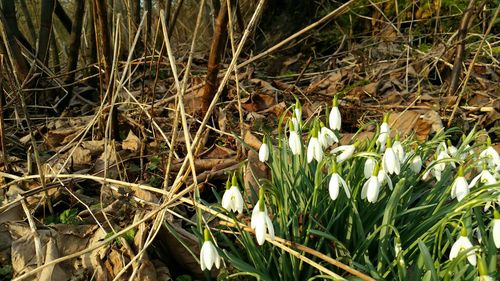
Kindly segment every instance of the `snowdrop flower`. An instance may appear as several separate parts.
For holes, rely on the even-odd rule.
[[[500,249],[500,214],[496,209],[494,212],[494,216],[492,230],[493,238],[495,245],[497,249]]]
[[[387,137],[390,135],[390,128],[388,124],[388,122],[389,114],[385,114],[383,118],[383,122],[381,126],[380,127],[380,131],[379,135],[377,139],[377,143],[381,146],[382,150],[381,148],[382,151],[384,147],[385,146]]]
[[[252,212],[251,221],[251,227],[255,232],[257,243],[262,246],[265,241],[265,234],[268,233],[273,241],[275,237],[274,232],[274,228],[271,220],[268,214],[264,199],[264,189],[260,187],[259,194],[259,199],[256,204]]]
[[[355,145],[343,145],[333,149],[332,152],[333,153],[342,152],[336,158],[338,163],[341,163],[350,158],[351,158],[354,153],[355,149]]]
[[[382,162],[383,169],[389,174],[395,174],[399,175],[400,171],[400,163],[392,147],[391,137],[387,137],[387,148],[383,155]]]
[[[229,179],[226,185],[226,190],[222,198],[222,207],[228,211],[237,212],[240,214],[243,212],[243,207],[244,203],[243,198],[238,187],[237,186],[237,180],[235,175],[233,175],[232,179],[232,183],[230,187],[229,186]]]
[[[470,251],[469,249],[473,248],[473,246],[467,236],[467,232],[465,228],[462,228],[460,236],[452,246],[449,257],[451,261],[452,260],[457,257],[459,253],[463,251],[467,251],[467,258],[470,264],[474,266],[477,264],[475,252],[474,250]]]
[[[487,143],[487,147],[479,155],[480,159],[485,159],[487,164],[488,164],[488,167],[494,171],[500,171],[500,157],[498,153],[491,145],[491,140],[488,136]]]
[[[363,186],[361,193],[361,198],[364,199],[366,198],[370,203],[374,203],[377,202],[379,193],[380,191],[381,184],[378,177],[379,172],[379,168],[378,164],[376,164],[373,172],[371,177],[367,180]]]
[[[489,185],[497,182],[495,178],[486,168],[486,163],[483,164],[483,169],[477,176],[472,179],[469,185],[469,189],[473,188],[479,182],[483,184]]]
[[[398,159],[401,164],[404,162],[405,158],[405,152],[403,147],[399,139],[399,134],[397,134],[395,138],[395,140],[392,145],[393,150],[398,158]]]
[[[337,142],[339,141],[337,137],[332,130],[328,129],[329,128],[322,126],[319,135],[319,141],[322,147],[325,148],[329,147],[331,145],[335,142]]]
[[[268,161],[269,157],[269,147],[266,142],[266,137],[264,137],[263,142],[260,147],[259,150],[259,159],[261,162],[265,162]]]
[[[454,146],[452,144],[450,140],[448,138],[447,143],[447,151],[450,156],[455,157],[456,157],[458,153],[458,149]]]
[[[340,112],[338,108],[338,103],[337,96],[335,96],[333,100],[333,106],[329,114],[329,126],[331,130],[335,130],[339,131],[341,127],[341,117]]]
[[[297,99],[294,110],[294,116],[299,123],[301,121],[302,113],[302,108],[300,103]],[[298,126],[294,127],[298,129]]]
[[[422,165],[422,160],[420,155],[415,155],[412,159],[410,163],[410,168],[413,172],[417,174],[421,171]]]
[[[366,159],[364,166],[364,173],[365,179],[369,179],[371,176],[373,172],[374,168],[376,164],[376,161],[372,158],[370,157]]]
[[[431,162],[430,166],[432,166],[431,170],[426,172],[426,174],[424,174],[424,179],[426,179],[430,171],[437,181],[441,181],[441,175],[444,170],[446,167],[446,163],[440,160],[449,159],[450,157],[448,154],[445,150],[441,150],[435,161]]]
[[[289,122],[290,133],[289,138],[289,145],[291,149],[293,155],[300,155],[302,150],[301,140],[299,135],[296,130],[293,129],[295,128],[293,122]]]
[[[393,186],[392,181],[385,171],[381,168],[380,170],[379,168],[378,176],[377,176],[380,183],[381,187],[386,185],[385,184],[387,183],[391,191],[393,188]]]
[[[211,270],[212,267],[215,263],[215,267],[218,268],[220,267],[220,257],[215,246],[211,240],[210,241],[210,236],[208,231],[206,228],[204,231],[204,242],[201,249],[200,254],[200,265],[202,270]]]
[[[464,173],[463,168],[464,167],[460,166],[457,175],[457,177],[452,184],[451,197],[452,199],[456,197],[458,201],[458,202],[462,201],[465,196],[469,193],[469,186],[465,178],[464,177]]]
[[[307,152],[307,163],[311,163],[313,159],[314,159],[319,162],[322,160],[323,156],[323,150],[321,145],[318,139],[318,131],[316,126],[314,126],[312,130],[312,134],[310,139],[309,142]]]
[[[336,200],[339,194],[340,184],[343,188],[348,198],[350,198],[350,192],[345,181],[337,172],[337,168],[335,160],[334,159],[332,166],[332,174],[329,183],[329,193],[332,200]]]

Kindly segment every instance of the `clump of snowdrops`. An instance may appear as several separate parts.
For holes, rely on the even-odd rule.
[[[260,179],[259,186],[243,186],[241,173],[236,173],[230,177],[219,204],[213,204],[208,207],[230,216],[235,224],[205,227],[200,261],[202,269],[219,268],[221,257],[224,265],[236,268],[239,272],[228,277],[247,275],[263,280],[296,280],[335,279],[323,274],[309,264],[280,248],[265,242],[279,238],[311,248],[379,280],[499,280],[497,257],[500,246],[500,187],[499,182],[500,158],[483,131],[468,133],[455,142],[449,137],[460,133],[458,129],[439,132],[431,139],[424,142],[417,142],[410,136],[403,137],[391,129],[387,113],[372,138],[363,139],[357,137],[366,127],[362,127],[347,144],[339,144],[342,132],[342,120],[337,97],[327,113],[303,121],[300,103],[291,106],[280,119],[277,137],[264,137],[259,152],[259,159],[270,167],[271,179]],[[318,258],[297,250],[302,255],[346,278],[353,276]],[[479,138],[487,141],[477,142]]]

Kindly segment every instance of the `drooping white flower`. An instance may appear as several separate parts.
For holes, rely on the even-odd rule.
[[[399,140],[399,135],[396,135],[396,138],[392,144],[392,149],[398,158],[400,164],[403,164],[405,157],[405,150],[403,147],[403,146]]]
[[[333,153],[342,152],[336,158],[337,162],[340,163],[350,158],[354,153],[355,149],[355,145],[343,145],[333,149],[332,152]]]
[[[337,96],[335,96],[333,100],[333,106],[330,112],[329,117],[329,126],[331,130],[338,130],[338,132],[341,128],[341,116],[340,112],[338,108],[338,103]]]
[[[259,149],[259,159],[261,162],[265,162],[268,161],[269,157],[269,148],[267,144],[266,142],[265,144],[265,139],[264,137],[264,141],[261,145]]]
[[[361,193],[361,198],[364,199],[366,198],[370,203],[374,203],[377,202],[379,193],[380,192],[381,184],[378,177],[379,171],[379,169],[378,164],[376,164],[373,172],[371,177],[367,180],[363,186]]]
[[[200,262],[201,270],[211,270],[212,267],[215,263],[215,267],[218,268],[220,267],[220,257],[215,246],[211,240],[210,239],[209,234],[207,229],[205,229],[204,236],[205,236],[205,240],[202,246],[200,253]]]
[[[325,127],[322,127],[319,134],[319,141],[322,147],[325,148],[329,147],[331,145],[335,142],[338,142],[338,138],[337,137],[332,130],[329,129]]]
[[[476,176],[472,179],[469,185],[469,189],[475,187],[478,182],[482,184],[484,184],[489,185],[497,182],[495,178],[488,170],[483,167],[483,170]]]
[[[498,153],[491,145],[491,140],[488,136],[487,146],[486,149],[485,149],[480,153],[479,158],[486,162],[488,165],[488,167],[494,171],[500,171],[500,157]]]
[[[332,167],[332,174],[329,183],[329,194],[332,200],[336,200],[339,194],[340,184],[343,188],[348,198],[351,196],[347,184],[343,178],[337,173],[337,170],[335,161],[334,160]]]
[[[463,168],[464,167],[460,166],[458,171],[457,176],[453,183],[452,182],[451,197],[452,199],[456,197],[459,202],[463,200],[463,199],[469,192],[469,186],[464,176]]]
[[[316,127],[314,127],[312,131],[312,135],[309,141],[308,147],[307,150],[307,163],[311,163],[313,159],[314,159],[319,162],[322,160],[323,156],[323,149],[318,139],[318,132]]]
[[[477,262],[475,252],[474,250],[469,250],[474,247],[473,246],[469,239],[468,239],[465,228],[463,228],[460,236],[452,246],[451,250],[450,251],[449,259],[452,260],[457,257],[459,253],[463,251],[467,251],[467,258],[470,264],[474,266],[475,266]]]
[[[237,186],[237,181],[235,176],[233,176],[232,184],[230,188],[226,189],[226,190],[222,198],[222,207],[228,211],[237,212],[241,214],[243,211],[243,207],[244,203],[243,198],[239,189]]]
[[[422,160],[420,155],[415,155],[412,159],[412,160],[410,164],[410,168],[413,172],[417,174],[421,171],[422,165]]]
[[[390,128],[388,122],[388,120],[389,114],[385,114],[383,119],[383,123],[381,124],[380,129],[379,135],[377,139],[377,143],[382,147],[384,147],[386,143],[387,138],[390,134]]]
[[[494,281],[494,280],[490,275],[489,277],[489,272],[488,267],[481,255],[478,255],[478,259],[477,266],[479,274],[479,276],[478,281]]]
[[[387,140],[387,148],[383,155],[382,162],[383,169],[389,174],[395,174],[399,175],[400,171],[400,162],[393,149],[390,137],[388,137]]]
[[[267,232],[273,241],[275,236],[274,232],[274,228],[271,219],[270,220],[264,201],[263,191],[262,187],[259,191],[259,199],[256,204],[252,212],[251,221],[251,227],[255,232],[257,242],[259,245],[263,245],[265,241],[265,235]]]
[[[302,147],[300,138],[297,132],[295,131],[290,131],[289,140],[289,145],[291,149],[293,155],[300,155],[302,151]]]
[[[378,196],[380,191],[380,183],[377,176],[371,176],[365,183],[363,186],[361,196],[362,199],[367,199],[370,203],[374,203],[378,200]]]
[[[376,161],[372,158],[370,157],[366,159],[364,166],[364,173],[365,179],[369,179],[371,176],[373,172],[374,168],[376,164]]]
[[[301,121],[302,113],[302,108],[300,103],[297,99],[294,109],[294,116],[299,123]],[[294,128],[298,129],[298,125],[297,127]]]
[[[448,144],[447,149],[448,154],[452,157],[456,157],[458,155],[458,151],[457,147],[453,146],[450,140],[447,140]]]
[[[385,186],[386,182],[388,185],[390,190],[394,189],[393,188],[392,180],[390,178],[386,172],[381,168],[379,171],[377,176],[381,187]]]
[[[494,242],[497,249],[500,249],[500,214],[496,209],[494,212],[494,217],[492,225],[492,233]]]

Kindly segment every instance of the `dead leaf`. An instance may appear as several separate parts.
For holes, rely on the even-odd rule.
[[[127,137],[122,143],[122,147],[124,150],[128,150],[134,152],[138,151],[141,145],[141,142],[139,138],[134,134],[132,130],[129,130],[128,136]]]
[[[73,163],[79,165],[87,165],[91,163],[91,151],[87,149],[85,149],[81,147],[76,147],[72,154],[71,155]]]

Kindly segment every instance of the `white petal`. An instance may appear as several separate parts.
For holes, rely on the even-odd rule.
[[[494,219],[493,221],[493,225],[492,229],[493,237],[494,242],[497,249],[500,249],[500,219]]]
[[[372,175],[375,165],[375,160],[371,158],[367,158],[364,165],[364,173],[365,179],[369,179]]]
[[[469,189],[473,188],[477,183],[481,177],[482,175],[482,173],[479,174],[475,177],[473,178],[469,184]]]
[[[333,173],[331,177],[329,183],[329,194],[332,200],[336,200],[339,194],[339,177],[337,173]]]
[[[369,179],[364,183],[361,193],[361,199],[365,199],[367,197],[367,193],[368,185],[370,184],[371,178]]]
[[[449,258],[452,260],[457,257],[460,252],[463,251],[468,251],[467,258],[470,264],[474,266],[476,265],[476,258],[475,251],[469,251],[467,250],[473,247],[473,246],[469,239],[468,238],[464,236],[460,236],[454,244],[453,244],[451,249]]]
[[[335,130],[340,130],[341,126],[341,116],[338,107],[333,107],[330,112],[329,117],[329,125],[330,129]]]
[[[243,198],[240,191],[239,192],[239,188],[235,186],[233,186],[230,188],[231,192],[231,197],[233,204],[233,211],[237,212],[241,214],[243,211],[243,205],[244,203]]]
[[[384,154],[382,162],[383,166],[383,169],[388,172],[387,173],[391,174],[396,173],[394,174],[399,174],[400,170],[400,166],[399,161],[396,157],[396,156],[392,148],[387,148],[387,149]]]
[[[264,241],[265,243],[266,224],[265,217],[265,213],[263,212],[259,212],[256,217],[255,224],[255,231],[256,239],[259,245],[263,245]]]
[[[222,207],[228,211],[230,211],[230,199],[231,193],[229,189],[226,189],[223,195],[221,205],[222,203]]]
[[[469,193],[469,190],[468,185],[464,177],[458,177],[455,181],[454,188],[455,186],[455,193],[456,197],[459,202]],[[453,192],[453,187],[452,189],[452,194]]]
[[[215,256],[214,252],[215,248],[211,241],[205,241],[203,244],[201,251],[201,255],[200,253],[201,259],[199,259],[204,261],[204,266],[207,268],[205,269],[211,270],[215,260]]]
[[[296,131],[292,131],[290,132],[289,141],[289,145],[292,151],[292,154],[295,155],[300,155],[301,153],[301,145],[300,138],[297,132]]]
[[[251,219],[251,228],[255,230],[256,226],[256,223],[259,212],[260,214],[259,205],[260,204],[259,201],[261,200],[258,200],[253,209]]]
[[[275,238],[275,234],[273,225],[271,219],[267,215],[265,216],[267,229],[268,233],[271,238],[271,240],[274,240]]]
[[[268,160],[269,156],[269,148],[267,144],[265,143],[264,143],[260,146],[259,153],[259,160],[262,162],[266,162]]]
[[[307,150],[307,161],[308,163],[312,162],[312,161],[314,157],[314,140],[318,140],[316,138],[312,137],[309,142]]]
[[[416,156],[412,158],[412,161],[410,167],[414,173],[415,172],[417,174],[419,173],[422,167],[422,160],[420,155],[416,155]]]
[[[366,196],[368,201],[372,203],[374,203],[377,201],[380,189],[380,184],[377,177],[376,176],[372,176],[369,180],[370,181],[367,188],[367,192]]]
[[[332,153],[336,153],[340,151],[341,153],[342,154],[338,155],[336,159],[338,163],[340,163],[350,158],[353,154],[355,150],[355,149],[354,145],[345,145],[334,148],[332,151]]]
[[[338,174],[338,179],[339,179],[341,183],[348,198],[352,197],[351,196],[350,192],[346,183],[344,179],[339,175]]]

